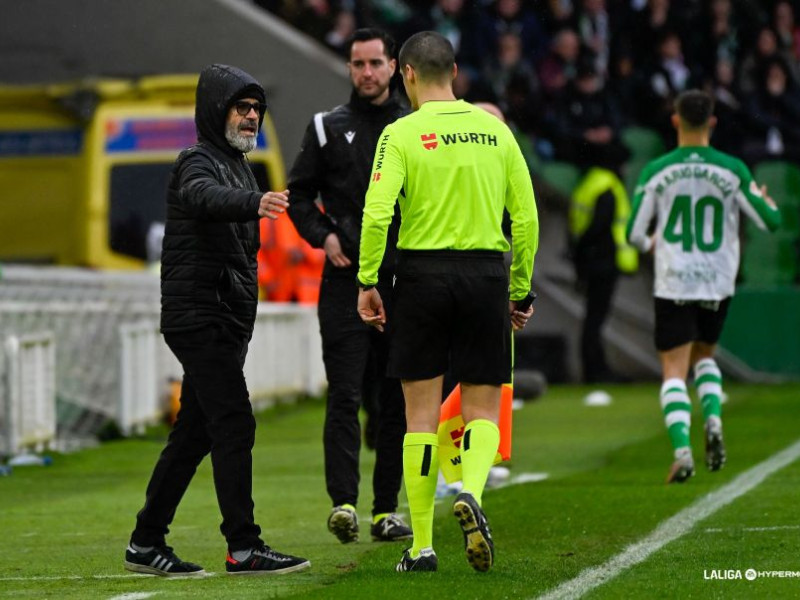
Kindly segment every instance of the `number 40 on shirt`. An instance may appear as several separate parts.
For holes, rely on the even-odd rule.
[[[713,196],[703,196],[694,203],[689,195],[680,195],[675,197],[664,229],[663,238],[669,243],[681,243],[684,252],[691,252],[695,247],[701,252],[713,252],[719,249],[723,240],[723,217],[724,209],[721,201]],[[707,218],[712,220],[711,239],[707,239],[705,224]]]

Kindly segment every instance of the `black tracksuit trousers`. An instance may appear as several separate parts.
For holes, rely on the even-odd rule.
[[[140,546],[163,546],[177,507],[201,461],[210,451],[217,499],[223,519],[220,529],[231,551],[261,547],[260,528],[254,521],[252,493],[252,452],[255,436],[255,422],[243,372],[249,337],[241,333],[234,333],[223,325],[211,324],[198,331],[165,334],[165,341],[183,366],[184,374],[181,396],[181,407],[167,443],[156,464],[146,491],[146,503],[138,515],[131,541]]]
[[[366,370],[372,357],[375,363],[373,387],[378,401],[378,423],[376,445],[376,460],[373,475],[373,515],[395,511],[402,478],[402,445],[406,428],[404,403],[400,381],[385,377],[388,348],[388,333],[382,333],[362,322],[357,312],[358,289],[353,275],[324,276],[321,286],[318,310],[323,348],[323,358],[329,385],[323,439],[324,443],[326,483],[328,493],[334,505],[357,504],[359,480],[359,455],[361,444],[361,429],[359,419],[365,377],[371,377]],[[390,277],[377,286],[390,319],[392,287]]]

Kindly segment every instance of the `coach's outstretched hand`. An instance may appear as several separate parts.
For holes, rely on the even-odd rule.
[[[366,290],[360,288],[359,292],[357,309],[359,315],[364,322],[369,325],[375,327],[383,333],[383,326],[386,321],[386,316],[382,299],[377,289],[373,288]]]
[[[277,219],[279,215],[285,212],[289,205],[289,190],[284,190],[280,192],[269,191],[263,194],[260,200],[258,212],[259,217],[266,217],[273,220]]]

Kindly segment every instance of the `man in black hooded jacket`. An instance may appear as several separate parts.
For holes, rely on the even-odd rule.
[[[260,528],[255,522],[252,495],[252,449],[255,437],[255,423],[243,372],[248,343],[252,335],[257,307],[257,252],[259,245],[259,217],[276,218],[288,208],[288,191],[261,193],[245,156],[255,148],[266,108],[264,90],[254,78],[237,68],[213,64],[202,71],[197,85],[195,120],[199,142],[181,153],[173,167],[167,193],[167,218],[162,254],[162,304],[161,327],[165,340],[184,368],[180,412],[147,486],[145,505],[138,514],[123,564],[128,570],[165,576],[204,575],[202,567],[178,558],[164,540],[178,505],[200,462],[210,452],[216,493],[223,519],[220,529],[228,545],[227,573],[287,573],[311,566],[308,560],[276,552],[262,542]]]
[[[394,42],[385,32],[375,29],[358,29],[349,40],[348,63],[353,90],[349,102],[312,118],[289,176],[292,204],[288,212],[300,235],[314,247],[324,248],[326,255],[318,310],[328,386],[324,440],[326,486],[333,505],[327,527],[343,543],[358,541],[359,529],[356,508],[358,498],[360,437],[359,408],[363,399],[365,406],[375,397],[377,417],[371,536],[377,541],[391,541],[411,538],[411,531],[395,512],[402,478],[402,445],[405,432],[404,402],[399,380],[385,377],[388,346],[385,336],[362,322],[356,310],[358,291],[356,282],[362,215],[375,149],[383,128],[409,112],[391,92],[390,81],[395,71]],[[391,296],[399,218],[398,211],[390,230],[386,255],[380,270],[378,287],[384,299]],[[324,212],[315,203],[319,194]]]

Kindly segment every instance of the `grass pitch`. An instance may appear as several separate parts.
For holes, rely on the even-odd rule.
[[[497,549],[496,567],[487,574],[473,572],[464,560],[460,530],[450,513],[450,499],[438,504],[433,537],[441,568],[436,574],[398,574],[393,571],[404,545],[371,543],[368,533],[373,455],[364,450],[361,500],[362,542],[341,546],[324,527],[330,506],[325,492],[322,459],[323,404],[315,401],[260,414],[254,458],[254,491],[257,517],[267,542],[279,550],[311,558],[312,569],[288,576],[235,578],[224,575],[225,544],[218,530],[219,518],[208,459],[200,468],[178,511],[169,540],[180,557],[198,563],[217,575],[201,579],[170,580],[127,573],[122,567],[123,553],[153,465],[164,438],[119,441],[70,455],[56,456],[52,466],[19,468],[0,482],[0,598],[128,599],[219,598],[420,599],[454,597],[479,600],[536,598],[608,560],[646,537],[664,521],[734,480],[737,476],[800,439],[800,385],[766,386],[726,385],[730,401],[722,407],[729,461],[720,473],[708,473],[703,466],[700,415],[696,400],[692,435],[698,472],[686,485],[663,484],[672,456],[658,403],[658,385],[654,384],[608,387],[614,401],[608,407],[587,407],[581,403],[589,387],[552,387],[545,397],[515,412],[512,477],[547,472],[547,480],[486,491],[483,504],[493,528]],[[582,590],[587,598],[800,598],[800,518],[796,509],[800,479],[800,460],[771,475],[752,490],[692,526],[688,533],[598,586]],[[747,568],[761,573],[753,582],[744,578]]]

